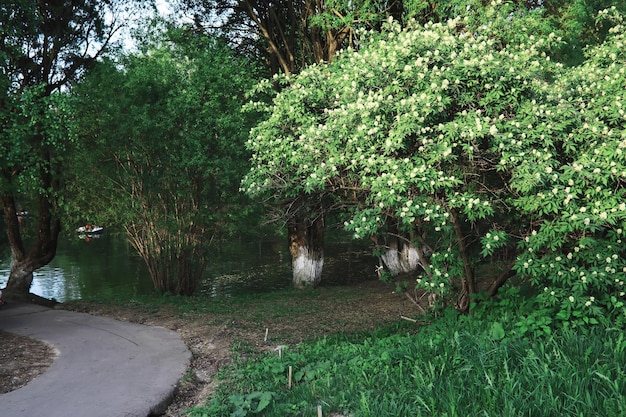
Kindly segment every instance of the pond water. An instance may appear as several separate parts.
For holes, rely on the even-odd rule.
[[[142,261],[133,255],[133,251],[122,237],[105,234],[87,241],[75,238],[61,241],[55,258],[51,263],[35,272],[31,292],[46,298],[53,298],[61,302],[101,295],[113,296],[120,295],[145,295],[153,293],[152,283]],[[201,279],[198,292],[210,296],[227,296],[262,291],[270,291],[289,287],[291,283],[291,262],[285,238],[249,242],[244,239],[237,239],[221,246],[215,250],[210,263]],[[375,269],[376,261],[366,243],[351,241],[348,237],[340,235],[327,239],[322,285],[338,285],[376,279]],[[0,288],[4,287],[8,279],[10,264],[10,252],[5,243],[0,250]]]

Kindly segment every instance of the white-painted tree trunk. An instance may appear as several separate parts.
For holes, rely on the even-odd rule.
[[[296,254],[292,258],[293,284],[299,288],[307,286],[317,286],[321,281],[324,259],[322,254],[308,247],[298,247]]]
[[[289,247],[292,260],[292,265],[293,283],[295,287],[300,288],[308,286],[316,286],[321,282],[324,259],[323,231],[324,227],[323,219],[321,217],[311,220],[306,217],[293,219],[288,225],[289,241]]]
[[[408,242],[399,242],[399,238],[391,238],[384,252],[380,256],[381,259],[384,265],[393,276],[400,274],[413,272],[417,270],[419,266],[419,255],[417,250],[413,245]]]

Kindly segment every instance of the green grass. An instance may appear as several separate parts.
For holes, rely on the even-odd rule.
[[[137,295],[124,298],[117,296],[113,297],[97,296],[76,301],[70,302],[68,304],[92,303],[125,306],[130,304],[147,309],[156,309],[166,306],[171,306],[181,313],[200,314],[222,314],[231,312],[235,309],[240,310],[254,310],[261,307],[269,316],[281,317],[295,313],[307,312],[315,308],[321,295],[320,290],[310,289],[295,289],[288,289],[227,297],[214,297],[196,296],[192,297],[165,295],[158,296],[150,295]],[[326,293],[332,293],[333,300],[337,302],[347,301],[360,297],[359,289],[350,287],[330,287],[322,290]]]
[[[269,329],[272,343],[281,344],[293,344],[342,331],[352,333],[365,329],[369,330],[389,324],[398,320],[398,301],[405,299],[399,294],[391,295],[390,285],[376,282],[374,286],[352,287],[327,287],[299,290],[291,289],[231,297],[211,297],[199,296],[195,297],[161,296],[134,296],[125,298],[113,298],[99,297],[66,303],[66,308],[108,314],[120,314],[125,317],[135,317],[142,323],[142,317],[161,318],[182,318],[185,324],[196,324],[225,326],[236,332],[238,336],[248,337],[255,333],[264,333],[265,329]]]
[[[408,333],[385,335],[384,330],[375,335],[327,338],[285,351],[280,358],[274,353],[235,363],[220,373],[221,383],[215,396],[207,406],[191,410],[189,416],[241,416],[254,414],[266,416],[317,416],[317,407],[321,406],[325,416],[335,412],[352,416],[626,416],[626,341],[622,331],[598,328],[588,332],[566,330],[539,337],[494,337],[491,323],[448,315],[412,334]],[[292,387],[287,389],[289,366],[293,370]]]

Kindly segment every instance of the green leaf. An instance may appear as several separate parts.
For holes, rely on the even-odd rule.
[[[499,322],[494,322],[491,327],[491,337],[495,340],[502,340],[505,336],[505,331],[501,323]]]
[[[258,413],[265,409],[270,403],[272,399],[274,394],[271,392],[263,392],[260,397],[259,403],[254,411],[256,413]]]

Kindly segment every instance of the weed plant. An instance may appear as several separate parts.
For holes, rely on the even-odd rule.
[[[188,414],[193,417],[262,415],[267,416],[316,416],[320,405],[325,416],[335,412],[345,416],[612,416],[626,416],[626,340],[622,330],[598,327],[592,329],[568,328],[553,331],[519,332],[513,319],[503,323],[484,317],[458,316],[452,311],[445,311],[432,324],[407,330],[406,326],[398,333],[380,331],[369,335],[331,337],[284,350],[281,355],[275,352],[244,361],[236,361],[219,374],[221,383],[216,394],[207,406],[191,409]],[[292,367],[292,387],[288,388],[289,367]]]

